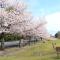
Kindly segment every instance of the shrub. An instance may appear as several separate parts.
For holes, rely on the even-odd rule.
[[[0,41],[1,41],[3,37],[4,39],[4,41],[13,41],[20,40],[22,37],[23,39],[23,37],[17,34],[13,34],[7,33],[8,34],[3,34],[5,35],[1,37],[1,33],[0,36]]]
[[[59,31],[55,34],[55,38],[59,38],[60,40],[60,31]]]

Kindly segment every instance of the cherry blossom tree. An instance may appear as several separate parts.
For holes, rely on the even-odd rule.
[[[32,21],[32,16],[29,12],[25,12],[26,5],[25,7],[24,3],[18,4],[17,2],[16,5],[10,6],[10,5],[4,8],[4,6],[2,10],[4,11],[0,11],[1,12],[0,17],[1,24],[0,25],[4,25],[0,27],[2,31],[3,30],[7,30],[13,33],[22,33],[23,35],[23,31],[27,28],[24,28],[29,24],[30,24],[31,19]],[[2,5],[5,1],[0,0],[2,1]],[[7,29],[4,28],[5,26],[6,28]],[[9,26],[9,30],[8,28]]]
[[[42,29],[44,30],[46,28],[43,29],[43,27],[46,23],[44,20],[46,19],[43,17],[41,19],[41,16],[39,20],[41,21],[37,24],[38,23],[34,24],[32,23],[35,23],[30,21],[33,20],[33,17],[31,13],[26,11],[26,7],[25,3],[17,2],[15,4],[11,5],[12,4],[9,5],[6,0],[0,0],[0,6],[2,6],[2,11],[0,11],[0,18],[1,24],[0,25],[3,25],[1,26],[0,26],[0,30],[6,30],[12,33],[26,34],[25,33],[25,31],[27,35],[28,31],[31,31],[31,34],[35,34],[37,32],[35,31],[39,31],[36,29],[40,28],[38,29]],[[40,32],[42,32],[41,30]],[[1,9],[0,8],[0,10],[1,10]]]
[[[38,22],[34,24],[32,22],[31,27],[33,24],[33,27],[32,27],[28,30],[26,32],[27,35],[33,36],[38,37],[36,36],[40,37],[45,38],[45,39],[50,37],[50,36],[47,30],[45,25],[47,24],[46,19],[45,21],[45,17],[40,17]],[[35,19],[36,19],[36,18],[35,17]],[[37,23],[38,23],[38,24],[37,25]]]
[[[41,19],[40,17],[39,21],[40,19],[40,23],[36,24],[38,23],[34,24],[33,23],[35,22],[31,22],[33,19],[33,17],[31,13],[26,11],[27,6],[26,5],[26,4],[22,2],[17,2],[19,1],[15,0],[16,1],[15,4],[8,3],[7,0],[1,0],[0,1],[0,32],[13,33],[17,33],[21,35],[28,36],[33,36],[31,35],[40,36],[42,35],[40,34],[45,35],[45,32],[47,32],[45,28],[46,27],[42,27],[47,23],[44,21],[46,19]],[[9,1],[11,0],[8,0]],[[13,2],[13,1],[12,0],[12,2]]]

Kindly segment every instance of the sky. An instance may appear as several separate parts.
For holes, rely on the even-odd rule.
[[[27,3],[28,7],[27,6],[28,11],[30,11],[31,12],[33,16],[39,16],[37,17],[44,16],[45,16],[46,19],[45,19],[47,22],[47,29],[49,33],[54,35],[57,31],[60,31],[60,0],[23,0],[23,1]],[[14,1],[16,0],[10,0],[11,2],[11,4],[13,4],[12,1],[16,2]],[[22,1],[22,0],[21,0],[21,1]]]
[[[28,6],[28,10],[31,11],[34,16],[45,16],[47,23],[47,29],[49,33],[53,35],[58,31],[60,31],[60,0],[25,0],[26,3],[27,1]]]

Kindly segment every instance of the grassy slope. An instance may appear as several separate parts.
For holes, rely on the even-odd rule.
[[[1,55],[0,60],[60,60],[60,59],[57,59],[56,51],[54,50],[52,46],[52,42],[56,43],[56,46],[60,46],[60,40],[56,40],[54,41],[46,41],[46,43],[41,43],[43,42],[39,43],[34,44],[36,45],[27,46],[21,49],[19,50],[21,51],[18,51],[14,54],[10,56],[2,56]]]

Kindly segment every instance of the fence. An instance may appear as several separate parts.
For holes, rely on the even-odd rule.
[[[38,41],[40,41],[35,39],[36,40],[26,40],[22,39],[20,40],[15,41],[13,40],[14,41],[2,42],[4,43],[0,42],[0,48],[3,48],[1,49],[0,50],[4,50],[5,48],[16,47],[21,47],[32,44],[33,42],[34,44]]]

